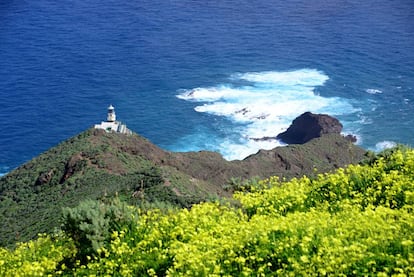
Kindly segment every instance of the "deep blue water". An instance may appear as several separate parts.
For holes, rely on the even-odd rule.
[[[241,158],[262,148],[270,148],[280,144],[276,141],[256,144],[250,138],[277,134],[288,126],[292,119],[304,111],[328,113],[337,116],[344,125],[344,133],[356,134],[361,146],[374,150],[396,142],[414,145],[414,5],[411,0],[388,1],[384,0],[368,1],[353,0],[313,1],[234,0],[216,1],[164,0],[118,1],[104,0],[96,1],[4,0],[0,2],[0,97],[1,101],[0,172],[7,172],[51,147],[105,119],[107,105],[114,104],[119,118],[130,128],[165,149],[180,151],[207,149],[221,152],[228,159]]]

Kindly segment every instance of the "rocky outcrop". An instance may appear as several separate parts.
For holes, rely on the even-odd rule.
[[[325,114],[314,114],[310,112],[306,112],[295,119],[287,130],[277,136],[277,140],[278,139],[288,144],[303,144],[315,138],[320,137],[325,134],[340,134],[343,127],[339,120],[335,118]]]
[[[62,184],[73,175],[77,172],[79,172],[82,168],[86,166],[86,161],[82,155],[82,153],[78,153],[78,154],[72,156],[66,163],[64,173],[59,183]]]
[[[51,171],[45,172],[40,174],[35,183],[36,187],[37,186],[43,185],[48,183],[52,180],[53,174],[53,170],[49,170]]]

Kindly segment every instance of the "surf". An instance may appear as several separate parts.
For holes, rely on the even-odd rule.
[[[319,70],[306,68],[292,71],[274,71],[235,73],[228,77],[228,82],[207,87],[198,87],[182,90],[176,95],[180,99],[195,103],[194,111],[207,114],[217,117],[221,117],[233,123],[233,130],[226,130],[227,135],[220,137],[203,136],[197,133],[198,142],[192,141],[192,145],[210,145],[209,150],[219,151],[227,160],[242,159],[251,154],[255,153],[260,149],[271,149],[285,144],[275,139],[277,135],[287,129],[295,117],[307,111],[315,113],[325,113],[334,116],[350,114],[356,112],[349,100],[338,97],[324,97],[315,92],[316,88],[325,84],[329,79],[328,75]],[[189,147],[174,150],[182,151],[199,150]],[[211,143],[213,139],[216,145],[212,150]]]

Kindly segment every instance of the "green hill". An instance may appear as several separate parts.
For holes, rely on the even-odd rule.
[[[184,153],[175,153],[163,150],[137,134],[126,135],[90,129],[54,147],[18,168],[0,179],[0,246],[11,245],[17,241],[23,241],[34,238],[38,233],[50,232],[59,227],[59,219],[63,207],[75,207],[84,199],[109,199],[116,195],[130,204],[141,206],[149,205],[187,207],[197,203],[231,196],[234,183],[254,177],[264,178],[275,175],[289,179],[298,176],[314,174],[316,168],[322,173],[352,163],[356,163],[363,159],[366,151],[354,145],[339,135],[327,135],[313,140],[303,145],[293,145],[268,151],[261,151],[241,161],[227,161],[217,153],[205,151]]]

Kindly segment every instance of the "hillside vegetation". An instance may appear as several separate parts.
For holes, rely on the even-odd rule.
[[[54,147],[8,174],[0,179],[0,242],[0,246],[10,246],[19,241],[25,241],[35,238],[38,233],[50,232],[60,227],[58,219],[63,207],[75,207],[83,200],[111,199],[116,195],[130,204],[142,207],[157,206],[171,206],[188,208],[197,203],[215,200],[231,196],[232,192],[231,179],[240,181],[254,177],[263,178],[276,175],[288,178],[305,174],[312,174],[315,168],[323,172],[351,163],[357,163],[365,156],[365,151],[338,135],[329,135],[313,140],[306,144],[288,146],[260,152],[241,161],[226,161],[220,154],[206,151],[183,153],[176,153],[163,150],[137,134],[125,135],[90,129]]]
[[[18,244],[14,250],[0,249],[0,276],[25,275],[45,275],[170,276],[338,276],[414,276],[414,149],[397,148],[385,152],[361,164],[339,169],[332,173],[318,174],[311,178],[305,176],[284,181],[274,177],[259,181],[246,182],[238,188],[231,203],[217,202],[195,204],[190,209],[150,210],[144,211],[136,207],[126,205],[119,200],[107,201],[87,201],[74,208],[64,209],[62,231],[54,235],[45,235],[29,242]]]

